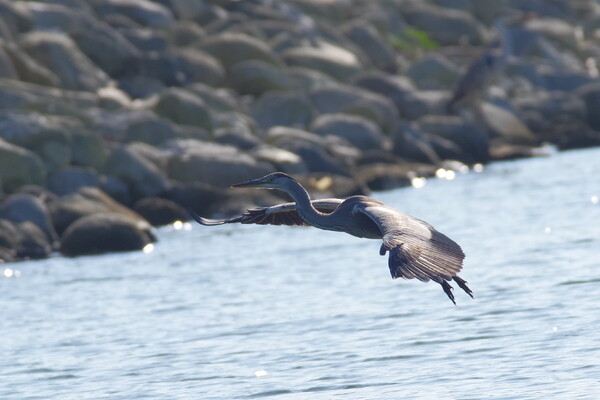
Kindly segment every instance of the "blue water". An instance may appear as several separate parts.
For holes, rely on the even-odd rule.
[[[379,242],[309,228],[238,226],[163,228],[153,251],[68,259],[60,258],[1,266],[0,398],[5,399],[389,399],[598,399],[600,388],[600,148],[490,165],[481,173],[458,174],[454,180],[433,179],[420,189],[410,188],[374,194],[379,199],[429,222],[461,244],[467,255],[463,276],[475,293],[475,300],[456,290],[458,306],[453,306],[437,284],[390,279],[386,258],[378,256]]]

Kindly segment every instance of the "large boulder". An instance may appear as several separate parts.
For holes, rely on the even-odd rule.
[[[0,206],[0,219],[8,220],[16,224],[24,222],[30,222],[37,226],[42,231],[46,237],[46,242],[53,243],[58,241],[58,237],[55,231],[46,205],[38,198],[32,194],[22,193],[17,193],[7,197]]]
[[[236,64],[230,70],[228,76],[228,83],[231,88],[242,94],[260,95],[264,92],[272,90],[287,91],[293,87],[293,82],[282,69],[272,64],[257,60],[250,60]]]
[[[61,235],[61,253],[67,256],[75,256],[91,254],[98,254],[108,252],[141,250],[148,244],[154,241],[150,227],[147,223],[119,214],[109,213],[87,215],[74,223]]]
[[[59,82],[58,76],[47,68],[38,63],[35,59],[30,56],[14,43],[10,42],[4,42],[0,41],[0,48],[2,48],[10,58],[10,60],[16,71],[20,80],[41,85],[52,86],[58,86]]]
[[[174,25],[175,20],[170,10],[162,5],[152,1],[146,0],[105,0],[107,1],[95,2],[94,6],[99,14],[104,17],[111,15],[121,15],[130,19],[143,26],[156,29],[169,29]]]
[[[53,32],[34,32],[24,36],[21,46],[25,49],[25,51],[40,63],[48,68],[59,78],[61,87],[65,89],[76,90],[93,91],[107,85],[109,79],[106,73],[93,64],[79,49],[73,40],[63,33]]]
[[[0,136],[13,143],[31,150],[40,156],[50,170],[69,164],[71,159],[70,144],[72,132],[80,129],[81,125],[78,121],[72,118],[59,116],[49,116],[34,112],[21,112],[9,111],[0,113]]]
[[[393,48],[385,41],[374,27],[361,20],[357,20],[347,25],[342,28],[342,32],[360,48],[367,56],[370,62],[378,69],[389,72],[396,72],[398,68],[398,64],[396,60],[396,56]]]
[[[155,197],[149,197],[140,200],[134,204],[133,210],[135,211],[147,220],[152,226],[160,226],[170,224],[176,221],[186,221],[190,219],[188,212],[183,207],[172,201],[167,199]]]
[[[448,140],[457,145],[462,151],[458,158],[459,161],[471,164],[473,163],[486,162],[489,160],[489,139],[487,133],[475,125],[464,121],[460,117],[443,115],[432,115],[423,117],[419,121],[419,126],[425,133]]]
[[[143,218],[133,211],[117,202],[101,190],[97,188],[88,187],[84,187],[77,192],[64,196],[54,201],[50,202],[48,206],[56,232],[60,235],[75,221],[85,216],[94,214],[111,213],[116,213],[144,222]]]
[[[465,39],[472,44],[483,44],[485,37],[485,31],[482,25],[475,20],[470,14],[464,11],[449,9],[425,4],[421,2],[416,2],[406,6],[402,13],[407,22],[414,27],[427,33],[431,39],[442,45],[454,45]]]
[[[274,126],[285,126],[297,128],[305,128],[313,119],[315,112],[313,107],[307,97],[301,94],[292,93],[269,92],[262,95],[254,105],[251,114],[261,128],[266,130]]]
[[[33,153],[25,149],[7,142],[0,138],[0,185],[4,191],[11,192],[26,184],[30,184],[43,185],[45,178],[45,171],[43,163],[39,157]]]
[[[190,92],[179,88],[170,88],[162,92],[154,110],[157,114],[162,117],[170,120],[178,124],[190,125],[202,128],[208,131],[212,131],[212,121],[209,109],[201,98]]]
[[[264,162],[259,162],[249,155],[241,152],[233,147],[195,140],[178,140],[170,143],[169,147],[175,154],[169,159],[168,174],[170,178],[183,183],[196,182],[202,182],[218,187],[227,187],[232,184],[265,175],[274,170],[273,166]]]
[[[117,177],[128,184],[135,198],[156,196],[164,192],[168,189],[169,183],[162,171],[146,157],[130,145],[116,148],[106,162],[105,173]]]
[[[536,137],[526,125],[511,111],[491,103],[486,102],[481,107],[481,116],[489,132],[492,137],[498,137],[506,143],[519,144],[525,144],[532,145],[536,143]]]
[[[331,135],[341,137],[359,149],[366,150],[382,149],[384,146],[384,136],[379,128],[376,124],[365,118],[353,115],[339,114],[323,114],[316,118],[311,125],[310,130],[322,136]]]
[[[48,4],[44,2],[24,2],[22,4],[27,8],[31,15],[35,29],[45,31],[59,31],[67,34],[76,42],[79,49],[104,71],[110,74],[117,72],[127,63],[139,55],[135,47],[116,29],[112,29],[109,25],[95,17],[90,7],[84,3],[78,3],[79,8],[70,3],[56,4]]]
[[[77,192],[84,187],[100,187],[100,177],[97,171],[91,168],[80,167],[74,166],[70,166],[57,171],[49,175],[47,184],[49,189],[54,193],[61,196]]]
[[[280,64],[278,57],[272,52],[268,44],[254,37],[240,33],[223,33],[206,38],[201,47],[205,51],[217,58],[228,69],[238,63],[249,60],[259,60],[276,65]]]
[[[392,132],[398,122],[398,113],[393,103],[388,99],[383,96],[355,86],[345,85],[335,85],[315,89],[310,92],[310,98],[315,108],[321,113],[340,113],[357,115],[365,117],[372,120],[385,132]]]
[[[345,176],[349,175],[348,168],[349,160],[359,155],[351,153],[356,150],[353,146],[350,150],[343,140],[330,140],[330,137],[322,137],[314,133],[282,126],[272,127],[268,132],[266,141],[271,144],[279,148],[287,150],[299,156],[308,170],[308,172],[333,174]],[[338,136],[333,138],[340,139]]]
[[[24,221],[16,225],[20,234],[19,243],[17,249],[17,258],[22,260],[27,259],[40,259],[49,257],[51,255],[53,247],[51,242],[47,235],[43,232],[39,226],[30,221]]]
[[[407,72],[407,76],[421,89],[429,90],[448,89],[453,88],[458,80],[460,73],[457,67],[451,63],[448,59],[441,55],[432,54],[425,57],[411,65]]]
[[[285,51],[282,56],[287,65],[294,67],[302,67],[319,71],[335,79],[343,82],[347,82],[362,70],[363,66],[357,56],[351,52],[338,46],[329,45],[322,47],[299,47],[290,49]]]

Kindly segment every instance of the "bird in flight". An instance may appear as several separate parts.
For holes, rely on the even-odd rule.
[[[361,238],[381,239],[380,255],[389,254],[388,264],[392,278],[418,279],[423,282],[433,281],[438,283],[452,302],[456,304],[449,281],[453,281],[470,296],[473,297],[471,289],[467,286],[467,282],[458,276],[465,255],[458,244],[423,221],[394,209],[375,199],[364,196],[353,196],[346,199],[329,199],[311,200],[306,190],[293,177],[281,172],[275,172],[261,178],[233,185],[230,188],[256,188],[281,190],[290,195],[294,202],[265,207],[250,209],[239,216],[224,220],[216,220],[204,218],[189,210],[193,218],[201,225],[210,226],[234,223],[270,225],[296,225],[313,226],[319,229],[342,232]]]

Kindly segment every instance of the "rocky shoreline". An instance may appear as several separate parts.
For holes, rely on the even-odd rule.
[[[269,204],[277,200],[272,193],[227,191],[227,186],[277,170],[294,175],[317,196],[345,196],[407,185],[416,177],[432,176],[440,169],[457,169],[493,161],[537,155],[544,144],[566,149],[600,145],[600,5],[597,1],[437,0],[259,0],[249,1],[203,0],[70,0],[16,1],[0,0],[0,262],[45,258],[58,251],[67,256],[139,249],[156,240],[151,227],[188,219],[186,206],[203,215],[229,215],[254,204]],[[507,13],[535,13],[536,18],[509,28],[512,54],[494,81],[479,89],[479,99],[451,113],[447,106],[470,63],[485,53],[498,34],[495,23]]]

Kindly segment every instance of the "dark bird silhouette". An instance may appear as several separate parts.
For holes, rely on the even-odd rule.
[[[416,218],[396,210],[375,199],[364,196],[353,196],[344,200],[332,199],[310,200],[308,193],[295,179],[281,172],[276,172],[258,179],[230,186],[234,188],[253,188],[276,189],[283,191],[290,195],[295,202],[248,210],[240,216],[224,220],[213,220],[204,218],[189,210],[194,219],[202,225],[211,226],[232,223],[272,225],[307,225],[326,230],[342,232],[361,238],[382,239],[380,255],[389,254],[389,267],[392,278],[418,279],[423,282],[433,281],[439,283],[449,298],[456,304],[449,281],[454,280],[469,296],[474,297],[466,282],[457,275],[461,268],[465,256],[459,245],[427,223]]]
[[[494,26],[499,38],[488,45],[486,50],[480,57],[476,59],[468,66],[466,71],[460,79],[447,106],[448,112],[453,113],[460,106],[477,106],[484,100],[488,90],[492,83],[497,80],[513,53],[513,41],[509,34],[508,28],[515,25],[521,24],[538,16],[533,13],[520,13],[512,12],[496,20]]]

